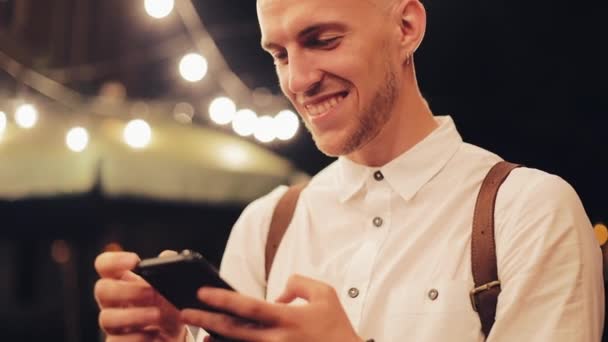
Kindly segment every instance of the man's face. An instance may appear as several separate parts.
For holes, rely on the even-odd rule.
[[[281,88],[300,114],[321,151],[332,156],[347,155],[357,151],[379,134],[391,115],[399,89],[400,65],[392,37],[396,35],[387,12],[376,6],[381,0],[258,0],[258,15],[262,33],[262,46],[273,56]]]

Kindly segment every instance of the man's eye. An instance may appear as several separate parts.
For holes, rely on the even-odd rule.
[[[324,48],[330,48],[336,46],[339,41],[341,37],[337,36],[333,37],[324,39],[319,39],[313,40],[309,42],[309,46]]]

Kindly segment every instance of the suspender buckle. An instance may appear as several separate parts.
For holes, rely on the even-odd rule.
[[[485,291],[490,290],[490,289],[501,285],[501,281],[497,280],[485,284],[471,290],[469,296],[470,294],[470,300],[474,311],[478,312],[478,308],[476,296],[478,294]]]

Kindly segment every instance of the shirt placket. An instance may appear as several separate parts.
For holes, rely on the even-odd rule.
[[[362,206],[365,213],[364,231],[361,246],[354,253],[349,263],[340,296],[346,312],[354,328],[358,329],[364,307],[367,298],[377,256],[387,235],[391,223],[390,202],[390,189],[386,184],[383,178],[375,174],[373,179],[367,187],[367,193],[363,201]]]

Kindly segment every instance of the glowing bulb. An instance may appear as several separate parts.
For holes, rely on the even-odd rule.
[[[234,120],[232,122],[232,127],[235,132],[239,135],[244,137],[249,136],[253,134],[257,125],[258,119],[257,114],[251,110],[247,109],[243,109],[238,111],[235,116]]]
[[[85,150],[88,144],[89,140],[89,135],[86,129],[81,127],[75,127],[70,129],[66,136],[66,144],[71,151],[77,152],[81,152]]]
[[[299,127],[299,121],[297,116],[291,110],[285,110],[278,113],[274,118],[275,130],[276,137],[281,140],[285,141],[293,138],[297,132]]]
[[[605,224],[599,223],[594,226],[594,232],[597,240],[601,247],[602,246],[608,241],[608,228]]]
[[[208,67],[207,60],[202,56],[198,54],[192,53],[184,56],[181,60],[179,66],[179,70],[182,77],[186,80],[190,82],[197,82],[203,79],[207,73]]]
[[[184,103],[178,103],[175,107],[173,111],[173,115],[176,121],[183,124],[188,124],[192,123],[192,119],[194,115],[194,110],[193,106],[187,103],[183,102]]]
[[[7,125],[7,117],[5,113],[1,111],[0,112],[0,135],[2,135],[6,129]]]
[[[174,0],[145,0],[144,4],[146,12],[152,17],[159,19],[165,17],[170,14],[174,7]]]
[[[16,109],[15,116],[15,120],[18,125],[23,128],[29,129],[35,126],[38,120],[38,112],[34,106],[30,104],[23,104]]]
[[[152,134],[151,128],[147,122],[141,119],[136,119],[129,122],[125,127],[123,134],[124,139],[127,144],[131,147],[137,149],[141,149],[146,147],[150,144],[151,140]]]
[[[254,133],[254,137],[259,141],[263,143],[270,143],[276,138],[275,131],[274,119],[269,116],[261,116],[258,120]]]
[[[226,97],[219,97],[211,102],[209,109],[209,114],[211,119],[216,123],[221,125],[225,125],[231,122],[235,116],[236,106],[233,101]]]

